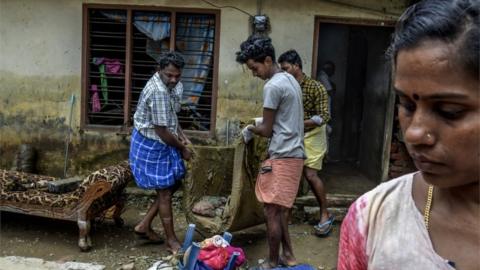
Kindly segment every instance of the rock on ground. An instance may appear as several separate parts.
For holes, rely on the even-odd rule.
[[[32,258],[16,256],[9,256],[7,257],[0,257],[0,270],[29,270],[33,269],[40,270],[104,270],[106,266],[89,263],[69,262],[57,263],[59,262],[48,261],[38,258]]]

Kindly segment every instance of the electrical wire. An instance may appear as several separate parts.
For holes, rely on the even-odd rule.
[[[219,6],[212,3],[206,0],[201,0],[204,2],[208,4],[217,8],[230,8],[235,9],[245,14],[246,14],[251,17],[255,17],[254,16],[247,12],[239,8],[232,6]]]

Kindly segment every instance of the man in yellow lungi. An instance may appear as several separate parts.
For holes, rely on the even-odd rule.
[[[324,184],[318,175],[318,171],[322,169],[322,163],[327,151],[327,146],[326,125],[330,118],[328,106],[328,95],[324,86],[320,83],[305,75],[302,70],[302,61],[298,53],[294,50],[289,50],[279,57],[278,62],[283,70],[294,76],[301,86],[303,98],[304,116],[304,141],[305,151],[307,158],[304,163],[304,174],[320,206],[320,220],[318,224],[314,226],[315,234],[321,237],[326,236],[330,233],[335,216],[328,214],[326,195]]]

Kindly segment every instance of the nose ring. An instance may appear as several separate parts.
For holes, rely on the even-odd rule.
[[[427,133],[426,136],[428,140],[431,140],[432,139],[432,135],[429,133]]]

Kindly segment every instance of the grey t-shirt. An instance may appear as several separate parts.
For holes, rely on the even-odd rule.
[[[286,72],[281,72],[276,74],[264,85],[263,97],[264,103],[262,107],[276,110],[273,126],[273,132],[268,150],[270,158],[305,158],[303,140],[304,135],[303,126],[303,115],[302,92],[300,86],[294,77]]]

